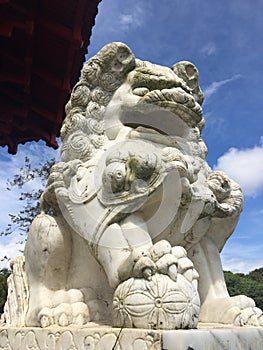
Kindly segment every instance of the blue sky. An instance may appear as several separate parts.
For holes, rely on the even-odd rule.
[[[99,12],[93,32],[87,58],[91,57],[105,44],[112,41],[121,41],[126,43],[138,58],[163,65],[170,66],[181,60],[191,61],[197,66],[200,76],[200,84],[205,94],[205,101],[203,107],[206,124],[203,135],[209,151],[207,160],[212,168],[219,168],[242,185],[245,196],[245,207],[237,229],[224,248],[222,255],[224,269],[236,272],[248,272],[263,265],[263,100],[262,96],[263,58],[263,23],[262,19],[263,7],[263,0],[184,0],[162,0],[103,0],[99,7]],[[0,204],[1,216],[0,229],[8,224],[8,213],[16,211],[19,204],[16,191],[8,192],[5,189],[6,178],[11,176],[21,166],[25,155],[32,157],[36,165],[42,157],[58,156],[57,152],[45,147],[43,143],[32,143],[20,147],[16,156],[9,156],[5,148],[0,148],[0,181],[1,199]],[[0,238],[0,255],[13,254],[18,248],[14,239]]]

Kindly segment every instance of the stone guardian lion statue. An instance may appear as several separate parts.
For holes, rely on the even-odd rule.
[[[16,295],[23,303],[15,303],[14,294],[10,293],[5,308],[5,317],[7,324],[17,326],[84,325],[90,322],[115,326],[160,329],[196,328],[198,322],[240,325],[263,325],[263,317],[253,300],[245,296],[230,297],[225,284],[220,257],[220,252],[234,230],[243,207],[243,198],[240,186],[220,171],[212,171],[206,161],[207,148],[201,136],[204,123],[202,112],[203,94],[198,83],[198,71],[192,63],[183,60],[170,68],[136,59],[130,49],[123,43],[115,42],[105,46],[93,57],[84,64],[81,77],[72,92],[66,107],[66,116],[61,131],[61,161],[54,165],[51,171],[47,187],[41,198],[41,214],[35,218],[29,231],[24,256],[13,260],[13,268],[23,272],[23,281],[17,281],[14,272],[9,281],[9,292],[11,287],[17,284]]]

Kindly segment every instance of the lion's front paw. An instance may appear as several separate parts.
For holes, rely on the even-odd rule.
[[[152,276],[156,273],[157,269],[156,265],[149,256],[143,256],[139,258],[139,259],[135,264],[133,270],[133,276],[136,278],[144,278],[148,280],[151,280]]]
[[[46,307],[41,309],[38,315],[38,319],[41,326],[43,328],[56,324],[62,327],[65,327],[71,324],[83,325],[90,321],[89,309],[87,305],[82,301],[84,300],[83,295],[81,291],[74,289],[68,291],[60,290],[54,293],[52,303],[52,307]]]
[[[263,326],[263,311],[260,309],[256,307],[254,307],[253,310],[257,319],[258,323],[259,326]]]
[[[238,296],[222,298],[214,299],[202,306],[201,311],[201,322],[232,324],[236,326],[242,326],[246,325],[255,326],[263,326],[263,314],[261,310],[255,306],[254,300],[250,298],[243,295],[238,295]]]
[[[235,306],[239,308],[240,310],[240,315],[236,321],[237,326],[238,325],[244,325],[259,326],[263,325],[263,315],[262,310],[256,307],[253,299],[245,296],[243,295],[239,295],[237,296],[231,297],[231,299]]]
[[[151,277],[156,273],[164,274],[169,276],[172,280],[176,282],[178,273],[184,276],[189,282],[194,284],[197,289],[197,280],[199,276],[197,272],[194,268],[193,264],[190,259],[187,258],[187,252],[183,247],[179,246],[172,247],[168,241],[162,240],[153,245],[148,251],[141,256],[137,256],[133,270],[133,277],[138,278],[144,278],[151,281]]]

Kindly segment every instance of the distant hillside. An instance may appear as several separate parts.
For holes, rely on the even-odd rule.
[[[256,269],[248,274],[238,273],[233,273],[229,271],[225,271],[224,274],[229,293],[232,296],[242,294],[250,297],[254,299],[256,303],[257,307],[263,309],[263,266],[262,268]]]

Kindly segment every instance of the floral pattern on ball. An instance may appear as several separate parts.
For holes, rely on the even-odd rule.
[[[139,328],[162,329],[181,329],[196,328],[197,326],[200,307],[200,302],[198,294],[193,285],[182,275],[178,274],[176,283],[169,276],[157,273],[149,280],[137,278],[131,278],[118,286],[115,292],[113,303],[113,323],[116,327]]]

